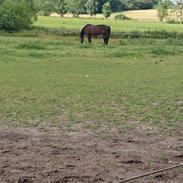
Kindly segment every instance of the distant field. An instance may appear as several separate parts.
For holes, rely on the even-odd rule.
[[[183,54],[183,44],[181,40],[171,39],[164,40],[140,39],[135,39],[131,40],[125,39],[111,39],[109,47],[102,46],[102,40],[96,39],[92,45],[86,44],[80,45],[79,40],[73,37],[57,37],[37,38],[7,37],[0,36],[0,124],[12,126],[36,126],[43,122],[55,124],[59,126],[79,123],[86,127],[94,129],[116,127],[120,130],[137,128],[150,129],[173,133],[182,131],[183,83],[183,64],[182,60]]]
[[[154,8],[153,10],[131,10],[117,13],[113,13],[109,19],[114,19],[114,17],[118,14],[124,13],[122,14],[124,14],[128,17],[132,19],[142,21],[146,21],[159,22],[159,20],[157,16],[157,12]],[[82,14],[81,13],[80,18],[89,18],[102,19],[106,18],[101,14],[98,14],[94,16],[91,16],[87,14]],[[72,18],[74,16],[71,14],[65,14],[64,17],[68,18]],[[56,13],[52,13],[51,16],[54,17],[59,17],[61,16]]]
[[[76,30],[80,30],[84,25],[88,23],[97,24],[107,24],[111,26],[112,27],[112,31],[116,32],[127,31],[135,31],[133,30],[142,31],[163,31],[161,30],[172,31],[183,32],[183,25],[175,24],[169,24],[157,22],[145,22],[132,20],[128,21],[119,21],[103,19],[81,19],[53,17],[48,17],[40,16],[36,22],[35,21],[34,25],[37,26],[52,28],[62,28]]]
[[[157,11],[155,10],[134,10],[132,11],[125,11],[124,14],[128,17],[135,20],[144,21],[159,22],[158,16],[157,15]]]

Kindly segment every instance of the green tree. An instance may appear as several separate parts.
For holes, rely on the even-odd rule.
[[[4,1],[5,0],[0,0],[0,4],[2,4]]]
[[[68,11],[73,14],[73,17],[80,17],[78,16],[86,11],[85,7],[87,0],[68,0],[66,1],[67,5]]]
[[[111,0],[110,1],[111,5],[111,8],[113,12],[118,11],[130,10],[139,9],[151,9],[155,7],[158,3],[159,0]],[[102,6],[108,1],[110,0],[103,0],[99,0],[98,7],[98,11],[96,12],[102,12]]]
[[[41,9],[42,10],[44,15],[47,16],[48,16],[53,12],[55,11],[55,5],[56,5],[55,1],[47,0],[43,2]]]
[[[30,5],[31,9],[32,9],[36,12],[40,11],[41,9],[42,3],[43,5],[44,0],[26,0],[29,5]]]
[[[174,11],[176,15],[176,21],[180,23],[183,23],[183,0],[174,0]]]
[[[0,11],[0,29],[6,30],[9,31],[15,31],[29,28],[33,22],[34,21],[35,13],[30,7],[25,0],[6,0],[1,4]]]
[[[103,6],[102,10],[103,16],[104,14],[105,18],[109,18],[110,17],[112,12],[111,7],[111,5],[109,1],[107,1]]]
[[[155,6],[154,5],[158,3],[158,1],[152,0],[136,0],[132,1],[132,2],[135,10],[136,9],[151,9]]]
[[[158,3],[157,7],[156,8],[156,9],[158,13],[159,20],[162,22],[164,19],[164,18],[168,16],[168,6],[165,0],[160,0]]]
[[[66,4],[65,0],[58,0],[56,4],[56,7],[55,8],[57,13],[58,13],[62,18],[64,14],[67,13],[67,2]]]
[[[95,15],[97,11],[98,1],[99,0],[88,0],[86,4],[87,11],[91,16]]]

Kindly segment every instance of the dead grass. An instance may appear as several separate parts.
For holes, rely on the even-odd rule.
[[[123,12],[128,18],[129,16],[129,18],[141,21],[155,21],[155,22],[159,21],[158,17],[157,16],[157,11],[155,10],[130,10],[132,11],[127,11]],[[102,14],[98,14],[94,16],[91,16],[86,14],[82,14],[81,13],[80,18],[89,18],[104,19],[104,16]],[[117,14],[121,14],[122,12],[117,12],[119,13],[113,13],[110,18],[110,19],[114,19],[114,18]],[[73,15],[71,14],[65,14],[64,17],[69,18],[73,17]],[[54,17],[58,17],[60,16],[56,13],[52,13],[51,16]]]
[[[141,21],[155,21],[155,22],[159,21],[157,14],[157,12],[154,8],[154,10],[141,10],[125,11],[124,13],[126,16],[132,19],[135,19]]]

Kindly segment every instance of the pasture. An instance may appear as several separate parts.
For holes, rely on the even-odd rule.
[[[70,30],[75,30],[77,31],[81,29],[81,27],[82,27],[88,23],[95,24],[106,24],[111,26],[113,32],[117,32],[142,31],[158,31],[177,32],[183,32],[183,25],[177,24],[171,24],[156,22],[149,22],[130,20],[122,20],[124,21],[109,19],[110,20],[104,19],[80,19],[53,17],[46,17],[40,16],[38,20],[33,25],[48,28],[62,28]]]
[[[110,182],[150,170],[162,168],[182,162],[183,100],[183,41],[176,39],[111,39],[108,47],[104,46],[101,39],[95,39],[90,46],[86,41],[83,45],[79,44],[79,37],[44,36],[40,37],[26,37],[0,36],[0,122],[1,126],[0,141],[0,161],[3,165],[0,177],[0,182],[32,181],[37,182]],[[140,182],[153,182],[164,183],[173,181],[177,183],[182,182],[182,169],[176,171],[144,179]],[[139,22],[134,24],[130,21],[117,22],[109,21],[115,31],[137,28],[142,29],[161,25],[153,23],[143,24]],[[63,19],[52,17],[49,26],[54,26],[78,29],[88,20],[81,20]],[[183,31],[183,25],[162,24],[168,30],[175,30],[179,27],[179,31]],[[42,17],[35,25],[46,26],[48,17]],[[98,23],[104,23],[106,20],[98,20]],[[95,24],[95,19],[90,21]]]

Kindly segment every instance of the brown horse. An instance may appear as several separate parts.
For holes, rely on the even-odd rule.
[[[107,46],[110,37],[111,29],[109,26],[105,25],[96,25],[88,24],[82,28],[80,35],[80,40],[82,44],[84,41],[84,36],[86,35],[88,38],[88,42],[91,43],[91,39],[93,35],[94,36],[102,35],[104,40],[104,44],[106,44]]]

